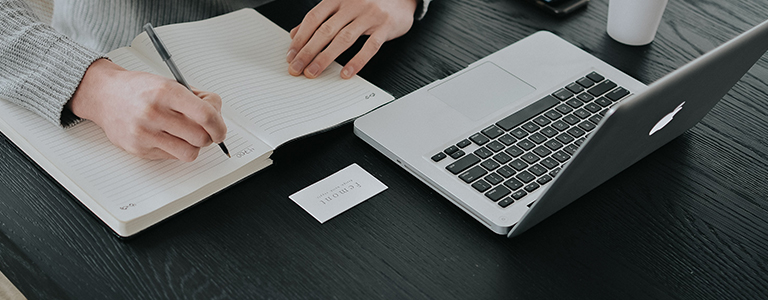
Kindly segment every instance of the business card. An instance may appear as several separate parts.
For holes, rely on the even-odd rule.
[[[288,197],[296,203],[321,223],[323,223],[358,204],[387,189],[385,185],[355,163],[297,192]]]

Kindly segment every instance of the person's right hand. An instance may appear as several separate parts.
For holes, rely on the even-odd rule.
[[[201,148],[224,140],[227,130],[221,114],[221,97],[214,93],[199,91],[191,92],[178,82],[164,77],[143,72],[128,71],[106,59],[98,59],[88,68],[83,79],[67,106],[76,116],[93,121],[102,128],[111,142],[132,154],[149,159],[178,159],[184,161],[192,161],[196,159]]]

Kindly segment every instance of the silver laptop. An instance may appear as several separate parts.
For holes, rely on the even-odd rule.
[[[647,86],[551,33],[538,32],[472,64],[462,71],[419,89],[356,120],[354,124],[355,134],[498,234],[517,236],[698,123],[768,49],[768,22],[765,22]]]

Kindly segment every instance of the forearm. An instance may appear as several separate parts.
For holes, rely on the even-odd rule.
[[[90,64],[103,55],[81,46],[37,19],[23,0],[0,0],[0,98],[16,103],[34,112],[56,124],[64,126],[71,124],[76,118],[65,110],[65,106],[74,93]]]

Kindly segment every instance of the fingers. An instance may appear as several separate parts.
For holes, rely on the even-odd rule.
[[[291,35],[292,41],[288,49],[286,58],[288,63],[292,63],[299,52],[310,39],[319,26],[332,14],[338,9],[338,4],[336,0],[327,0],[321,2],[312,9],[307,14],[299,25],[291,31]]]
[[[380,30],[375,32],[370,36],[361,49],[342,69],[340,76],[344,79],[349,79],[362,69],[379,50],[385,41],[384,31]]]
[[[416,6],[416,0],[388,0],[384,1],[368,0],[324,0],[307,14],[301,24],[291,30],[290,35],[292,39],[286,57],[289,74],[296,76],[303,75],[309,78],[317,77],[340,55],[356,42],[358,38],[364,35],[371,35],[363,47],[347,65],[342,70],[340,76],[346,79],[355,75],[378,51],[384,42],[400,36],[409,30],[413,21],[413,16]]]
[[[175,90],[167,100],[168,108],[179,113],[184,116],[176,116],[169,113],[165,115],[165,122],[160,125],[169,128],[169,133],[175,134],[182,139],[190,138],[189,142],[193,145],[200,145],[202,141],[200,137],[201,133],[197,131],[194,124],[200,126],[207,134],[212,142],[219,143],[225,140],[227,129],[220,111],[221,107],[221,99],[217,94],[198,91],[203,98],[197,97],[185,90],[181,91]],[[184,118],[188,118],[191,122],[184,120]]]

